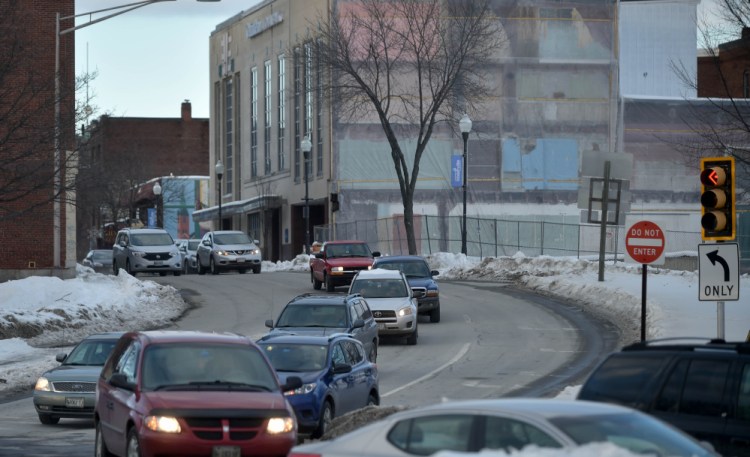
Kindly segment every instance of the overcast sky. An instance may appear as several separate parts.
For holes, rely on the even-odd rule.
[[[222,0],[218,2],[187,0],[175,0],[146,6],[76,31],[76,74],[97,73],[95,80],[88,87],[89,104],[95,109],[94,117],[107,113],[115,116],[138,117],[179,117],[181,104],[185,100],[191,100],[193,117],[209,118],[209,77],[208,48],[209,38],[216,25],[240,12],[259,4],[261,0]],[[76,14],[87,13],[134,2],[136,0],[76,0]],[[701,0],[699,17],[713,6],[717,0]],[[79,24],[88,20],[87,15],[79,18]],[[305,5],[304,0],[293,0],[296,4]],[[101,13],[92,18],[97,19],[107,13]],[[70,27],[70,23],[63,23],[62,28]]]

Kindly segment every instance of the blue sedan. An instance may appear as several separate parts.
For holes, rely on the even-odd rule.
[[[379,405],[379,394],[377,365],[368,360],[364,347],[359,341],[346,334],[340,333],[328,336],[308,336],[283,333],[263,336],[257,343],[263,349],[277,372],[282,384],[286,382],[287,376],[299,376],[303,383],[302,387],[284,393],[297,414],[299,433],[310,434],[316,438],[322,436],[330,427],[333,418],[354,410],[370,405]]]
[[[429,315],[431,323],[436,323],[440,322],[440,306],[439,287],[434,277],[439,275],[439,271],[430,269],[425,258],[420,256],[401,255],[399,256],[391,256],[377,257],[374,262],[372,268],[388,269],[401,271],[405,274],[411,288],[416,291],[424,291],[424,295],[418,298],[418,314],[423,315]]]

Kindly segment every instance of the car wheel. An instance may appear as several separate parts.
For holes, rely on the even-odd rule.
[[[198,273],[199,275],[203,275],[207,272],[206,271],[201,262],[199,257],[196,258],[196,260]]]
[[[173,274],[175,276],[180,276],[182,273],[182,271],[174,271]]]
[[[253,268],[253,274],[260,274],[261,272],[261,267],[259,266]]]
[[[47,425],[54,425],[59,423],[60,419],[61,418],[57,417],[47,414],[38,414],[39,420],[42,424]]]
[[[119,269],[116,262],[114,260],[113,263],[113,275],[117,276],[119,273]]]
[[[324,280],[326,287],[326,291],[329,292],[333,292],[335,291],[335,287],[331,282],[327,275],[324,275]]]
[[[368,398],[367,406],[377,406],[379,405],[379,401],[378,397],[375,392],[371,392]]]
[[[101,423],[97,422],[96,426],[95,435],[95,457],[114,457],[114,454],[110,453],[105,444],[103,438],[101,431]]]
[[[418,329],[415,329],[415,330],[411,335],[407,337],[406,342],[407,345],[415,345],[417,344],[418,334]]]
[[[166,276],[167,274],[167,272],[159,272],[159,275],[162,276]]]
[[[130,275],[134,277],[136,276],[136,272],[132,271],[131,266],[129,260],[126,260],[126,264],[125,266],[126,272]]]
[[[217,268],[213,257],[210,257],[209,266],[209,267],[211,274],[216,275],[220,274]]]
[[[188,263],[186,260],[183,265],[183,272],[186,276],[189,272],[189,268]]]
[[[128,433],[127,440],[126,453],[126,457],[141,457],[141,455],[138,437],[135,428],[131,428]]]
[[[438,304],[438,307],[434,309],[430,312],[430,322],[433,323],[439,323],[440,321],[440,308]]]
[[[371,347],[369,354],[368,353],[368,358],[372,363],[376,363],[377,357],[377,342],[378,341],[374,340]]]
[[[332,423],[333,417],[333,408],[330,400],[326,400],[321,410],[318,428],[313,432],[312,437],[315,438],[319,438],[325,434],[330,428]]]
[[[239,269],[238,271],[240,274],[244,274],[246,273],[246,269],[242,268],[243,269]]]
[[[314,290],[320,290],[322,287],[322,282],[317,280],[315,277],[313,272],[311,272],[311,277],[313,285]]]

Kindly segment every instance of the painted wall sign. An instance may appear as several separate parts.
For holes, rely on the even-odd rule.
[[[250,23],[246,27],[246,37],[249,39],[278,24],[283,21],[283,15],[279,12],[275,12],[270,15],[258,21]]]

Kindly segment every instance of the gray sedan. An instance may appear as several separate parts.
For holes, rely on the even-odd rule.
[[[349,457],[353,456],[384,457],[431,455],[441,450],[468,453],[478,453],[483,449],[503,450],[509,452],[531,445],[546,448],[572,448],[595,442],[611,443],[635,453],[662,456],[706,457],[717,456],[708,445],[700,443],[681,431],[653,417],[626,407],[585,401],[542,399],[484,399],[478,400],[448,402],[397,413],[330,441],[299,445],[292,449],[289,457],[317,456],[322,457]]]
[[[46,372],[37,380],[33,394],[33,402],[41,424],[48,425],[57,424],[61,418],[74,418],[93,419],[93,415],[95,400],[95,388],[102,368],[122,332],[111,332],[91,335],[82,340],[69,354],[61,353],[57,354],[56,360],[62,364]]]

